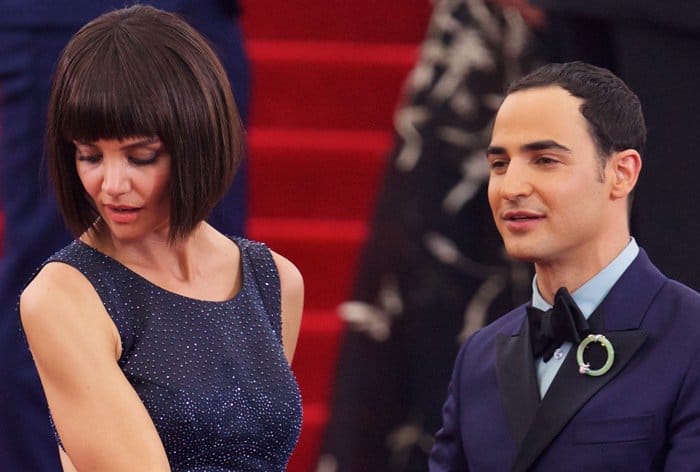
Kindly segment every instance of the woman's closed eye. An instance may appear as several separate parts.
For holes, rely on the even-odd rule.
[[[93,154],[83,154],[77,153],[76,155],[76,159],[81,162],[93,163],[97,163],[101,160],[102,156],[101,155]]]
[[[158,152],[153,152],[135,155],[127,156],[128,161],[135,166],[144,166],[152,164],[156,162],[162,153],[162,151],[156,151]],[[76,158],[78,161],[93,164],[99,163],[101,161],[103,156],[100,154],[88,154],[76,153]]]
[[[162,151],[156,151],[148,153],[135,155],[128,157],[129,162],[137,166],[143,166],[152,164],[156,162],[162,153]]]

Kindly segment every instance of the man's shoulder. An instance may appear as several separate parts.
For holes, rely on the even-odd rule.
[[[656,280],[656,284],[641,284],[643,289],[648,289],[655,285],[659,287],[654,299],[657,301],[661,300],[665,302],[672,301],[672,305],[685,308],[690,307],[700,308],[700,293],[678,281],[669,277],[658,268],[654,264],[642,249],[635,262],[639,261],[639,265],[634,263],[629,269],[633,277],[640,273],[646,273],[651,280]]]
[[[629,288],[622,296],[631,298],[629,304],[633,312],[635,307],[644,311],[640,318],[640,327],[652,334],[663,335],[664,338],[673,338],[696,337],[700,336],[700,293],[678,281],[669,278],[659,271],[659,285],[649,293],[640,292]],[[637,299],[648,300],[642,303],[637,303]],[[654,288],[642,283],[643,288]],[[621,304],[617,303],[618,309]]]
[[[666,303],[670,303],[672,308],[679,310],[693,310],[700,316],[700,293],[678,281],[668,278],[666,282],[659,292],[657,300]]]
[[[676,280],[670,278],[659,269],[641,247],[639,253],[612,288],[611,293],[618,293],[626,297],[631,297],[638,302],[639,298],[648,300],[648,303],[653,303],[661,299],[665,301],[672,298],[676,303],[689,304],[695,306],[700,305],[700,293]]]

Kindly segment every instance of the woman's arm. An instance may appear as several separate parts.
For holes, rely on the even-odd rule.
[[[56,427],[70,461],[78,471],[165,471],[170,470],[163,446],[147,410],[117,364],[121,348],[117,330],[92,286],[76,269],[62,263],[52,263],[45,266],[25,290],[20,299],[21,320],[32,352]]]
[[[304,288],[302,275],[293,263],[279,254],[272,252],[273,259],[275,262],[280,276],[281,296],[282,334],[285,356],[291,366],[298,338],[303,308],[304,294]]]

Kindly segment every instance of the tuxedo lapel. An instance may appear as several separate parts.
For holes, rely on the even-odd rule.
[[[605,333],[615,350],[615,360],[610,370],[602,376],[596,377],[580,374],[576,360],[576,345],[571,349],[541,403],[518,451],[513,471],[526,471],[583,405],[622,370],[645,341],[647,334],[640,330],[631,330]]]
[[[530,341],[529,327],[526,317],[519,333],[513,336],[501,335],[497,341],[497,350],[496,369],[499,388],[505,408],[509,424],[515,440],[515,448],[518,449],[528,430],[537,410],[540,400]]]
[[[651,264],[643,250],[619,280],[605,299],[588,320],[592,334],[604,334],[614,347],[615,359],[611,369],[602,376],[596,377],[580,374],[576,360],[577,345],[572,347],[540,404],[518,450],[513,468],[514,472],[526,471],[537,459],[583,405],[619,373],[622,371],[646,340],[647,334],[639,328],[652,300],[665,281],[665,277]]]

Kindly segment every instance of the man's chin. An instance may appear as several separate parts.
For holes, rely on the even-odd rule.
[[[542,255],[531,247],[524,247],[521,245],[506,245],[506,252],[511,259],[524,262],[534,263],[541,259]]]

